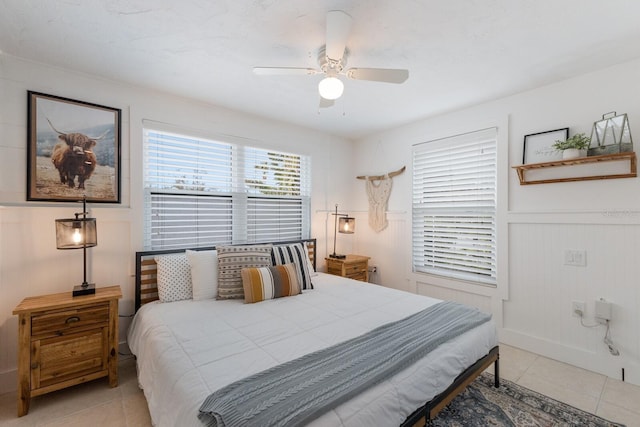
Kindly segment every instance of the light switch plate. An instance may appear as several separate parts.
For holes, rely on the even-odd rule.
[[[585,267],[586,265],[586,251],[582,250],[574,250],[566,249],[564,252],[564,265],[576,266],[580,266]]]

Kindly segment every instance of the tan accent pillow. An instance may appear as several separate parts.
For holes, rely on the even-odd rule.
[[[301,291],[295,264],[292,263],[288,264],[266,267],[256,268],[244,268],[241,272],[245,303],[252,303],[270,299],[296,295],[300,293]]]

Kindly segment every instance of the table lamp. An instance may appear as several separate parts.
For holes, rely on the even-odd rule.
[[[87,248],[97,246],[97,235],[96,218],[87,218],[86,197],[82,199],[83,207],[83,212],[79,213],[75,213],[75,218],[56,219],[56,239],[57,249],[65,250],[68,249],[83,249],[83,260],[84,274],[82,284],[74,287],[72,295],[77,296],[95,294],[95,284],[87,282]]]
[[[341,255],[336,253],[336,242],[337,232],[344,234],[353,234],[355,231],[355,218],[350,217],[346,214],[338,213],[338,206],[336,203],[335,208],[335,213],[331,214],[335,216],[334,225],[334,244],[333,253],[329,255],[330,258],[341,259],[346,258],[346,255]]]

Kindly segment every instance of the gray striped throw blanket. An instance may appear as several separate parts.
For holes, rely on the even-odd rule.
[[[208,425],[221,427],[244,426],[299,426],[307,423],[363,391],[409,366],[443,343],[489,320],[490,316],[472,308],[451,302],[441,302],[404,319],[381,326],[363,335],[279,365],[226,386],[207,397],[200,408],[199,418]]]

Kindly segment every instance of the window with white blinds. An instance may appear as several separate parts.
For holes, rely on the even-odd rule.
[[[269,242],[309,238],[310,198],[310,159],[306,156],[251,147],[144,128],[145,248],[149,250],[219,245],[224,244]]]
[[[412,219],[413,271],[427,273],[488,284],[496,285],[496,166],[497,130],[493,128],[420,144],[413,146],[413,186]]]

